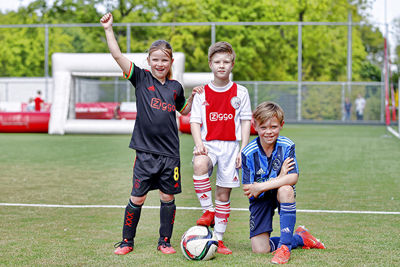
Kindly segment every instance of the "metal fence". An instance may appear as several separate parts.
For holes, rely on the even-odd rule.
[[[260,103],[264,101],[274,101],[280,104],[285,112],[286,122],[343,123],[354,122],[362,123],[356,120],[354,102],[358,94],[362,95],[366,101],[364,116],[364,122],[384,124],[384,84],[379,82],[354,82],[350,84],[346,82],[302,82],[300,88],[297,82],[263,81],[236,81],[248,89],[253,110]],[[120,78],[106,78],[98,79],[75,77],[73,95],[74,102],[132,102],[136,100],[133,86],[127,81]],[[35,96],[37,90],[44,92],[43,97],[51,102],[53,82],[52,78],[0,78],[0,102],[27,102],[30,97]],[[352,111],[350,115],[350,120],[346,120],[344,105],[346,96],[352,104]],[[193,88],[185,88],[185,95],[189,95]],[[49,88],[46,96],[45,88]]]
[[[361,121],[356,121],[355,108],[355,100],[359,94],[365,98],[366,102],[363,122],[378,123],[384,123],[384,90],[383,83],[375,82],[352,82],[350,87],[348,83],[342,82],[303,82],[299,91],[298,82],[258,81],[236,81],[248,89],[253,110],[260,103],[264,101],[273,101],[279,103],[285,111],[286,122],[328,122],[343,123],[356,122],[361,123]],[[74,91],[76,102],[125,102],[135,101],[134,89],[129,82],[117,78],[113,78],[106,80],[96,80],[84,78],[75,78],[75,91]],[[352,104],[352,110],[349,119],[346,119],[344,106],[345,98],[348,98]],[[190,95],[192,88],[185,88],[185,95]]]

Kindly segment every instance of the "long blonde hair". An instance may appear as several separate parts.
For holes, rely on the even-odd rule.
[[[171,58],[172,61],[173,57],[173,51],[171,46],[167,41],[163,40],[158,40],[154,42],[153,42],[148,51],[148,55],[150,56],[153,51],[159,50],[163,51],[167,56]],[[170,79],[172,78],[172,63],[170,68],[167,74],[167,78]]]

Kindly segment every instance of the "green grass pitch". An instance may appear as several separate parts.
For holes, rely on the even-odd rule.
[[[297,225],[303,224],[327,245],[328,250],[294,250],[287,266],[400,266],[400,155],[400,141],[388,134],[383,126],[286,125],[281,133],[296,142],[296,151],[300,168],[300,177],[297,186],[297,210],[377,211],[394,212],[398,214],[352,214],[347,213],[297,212]],[[224,239],[227,246],[233,250],[233,255],[220,255],[208,262],[190,262],[183,257],[179,246],[180,238],[184,231],[193,226],[202,211],[177,209],[172,245],[179,251],[174,255],[164,255],[156,250],[159,222],[159,209],[143,209],[137,233],[134,252],[124,256],[113,255],[113,244],[121,240],[122,220],[124,209],[116,207],[100,208],[61,208],[6,206],[1,205],[0,210],[0,266],[256,266],[269,263],[272,255],[252,254],[248,237],[248,211],[233,210]],[[67,205],[112,205],[125,206],[129,197],[134,153],[129,147],[130,135],[78,135],[52,136],[45,134],[0,134],[0,203],[54,204]],[[183,193],[176,196],[177,207],[199,207],[193,188],[191,163],[193,144],[191,136],[184,133],[181,137],[181,149]],[[248,208],[247,201],[240,189],[234,189],[231,200],[231,208]],[[154,191],[148,195],[145,206],[159,206],[158,192]],[[279,217],[275,215],[273,236],[279,234]]]

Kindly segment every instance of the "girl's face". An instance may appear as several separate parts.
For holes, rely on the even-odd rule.
[[[156,78],[161,82],[164,82],[172,65],[173,61],[173,59],[169,57],[166,53],[161,50],[156,50],[151,53],[147,59],[153,75]]]

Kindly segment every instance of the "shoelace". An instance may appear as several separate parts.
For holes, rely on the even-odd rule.
[[[114,244],[114,246],[115,248],[120,247],[131,246],[133,245],[128,242],[124,240],[121,241]]]
[[[160,243],[161,246],[166,247],[172,247],[171,244],[164,241]]]
[[[163,246],[164,247],[172,247],[170,243],[168,242],[168,238],[166,237],[165,236],[164,240],[161,241],[161,239],[159,245]]]

